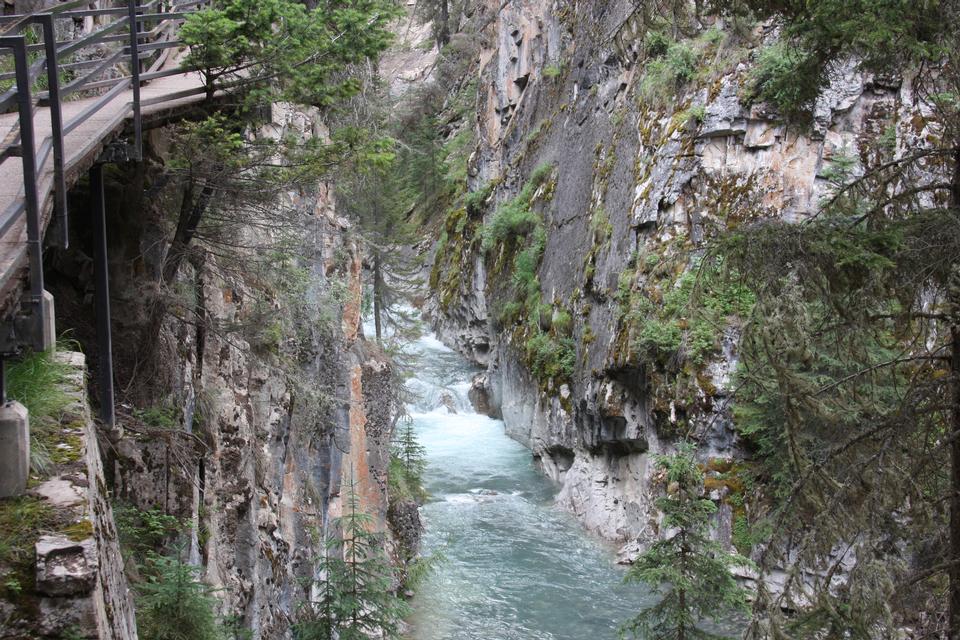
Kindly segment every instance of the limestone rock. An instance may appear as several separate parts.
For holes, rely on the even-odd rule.
[[[473,407],[476,412],[490,417],[496,419],[500,419],[502,414],[494,402],[490,379],[488,373],[479,373],[473,379],[468,393],[468,397]]]
[[[54,507],[70,507],[79,505],[84,503],[87,498],[85,494],[75,482],[57,477],[45,481],[35,488],[34,492],[44,498]]]
[[[36,586],[38,591],[49,596],[74,596],[88,593],[96,584],[98,567],[94,539],[87,539],[80,542],[75,542],[63,536],[55,535],[47,535],[41,537],[35,546],[36,556]]]

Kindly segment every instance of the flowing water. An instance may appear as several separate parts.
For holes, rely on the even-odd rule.
[[[428,464],[425,481],[430,498],[421,510],[425,526],[424,554],[440,552],[447,558],[419,589],[414,604],[411,637],[417,640],[601,640],[616,638],[618,625],[652,602],[645,588],[622,584],[624,569],[614,564],[613,550],[585,533],[571,516],[552,506],[557,487],[535,470],[529,450],[505,436],[502,423],[474,413],[466,397],[473,371],[459,356],[430,336],[419,339],[415,349],[420,353],[416,378],[408,383],[419,399],[410,408],[420,442],[426,449]]]

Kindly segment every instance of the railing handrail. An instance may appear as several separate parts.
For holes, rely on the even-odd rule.
[[[166,5],[175,11],[146,14],[142,12],[162,5],[162,0],[151,0],[141,3],[127,1],[128,6],[103,9],[73,9],[86,4],[88,0],[73,0],[66,3],[25,14],[0,16],[0,36],[15,37],[10,35],[49,16],[58,19],[112,15],[122,16],[77,39],[56,42],[56,61],[83,49],[105,42],[118,42],[130,39],[128,45],[120,48],[110,56],[57,66],[61,68],[82,69],[86,71],[68,82],[61,90],[61,97],[78,91],[111,88],[133,79],[133,75],[97,81],[96,78],[108,70],[124,56],[129,56],[134,39],[126,35],[112,35],[120,28],[133,23],[130,5],[135,7],[137,29],[136,42],[145,41],[136,58],[139,62],[165,49],[182,47],[184,43],[180,40],[150,41],[164,35],[170,25],[180,23],[192,12],[204,4],[204,0],[173,1]],[[18,86],[14,86],[0,94],[0,113],[6,112],[17,104]],[[28,73],[29,83],[34,83],[47,65],[47,55],[30,62]],[[19,155],[16,149],[11,153],[9,147],[19,145],[19,135],[0,140],[0,161],[12,155]],[[36,91],[33,96],[35,103],[41,104],[50,100],[50,91]],[[48,49],[46,42],[26,45],[28,53]],[[158,24],[149,31],[139,31],[141,23],[158,19]],[[17,71],[0,73],[0,81],[14,80]],[[0,58],[13,54],[11,48],[0,47]],[[146,81],[160,76],[154,73]]]
[[[16,14],[0,16],[0,25],[28,20],[39,15],[51,14],[60,19],[84,17],[95,17],[107,15],[114,15],[127,16],[127,7],[118,7],[102,9],[88,9],[72,10],[72,7],[88,5],[90,0],[75,0],[53,7],[39,10],[26,14]],[[158,4],[160,0],[149,0],[140,7],[146,8]]]
[[[40,9],[30,13],[0,16],[0,25],[8,24],[7,28],[0,31],[0,36],[7,35],[12,30],[29,23],[35,17],[42,14],[58,14],[68,11],[74,7],[81,6],[88,4],[89,0],[72,0],[69,2],[57,5],[57,6],[44,9]]]
[[[15,80],[15,86],[0,94],[0,114],[16,106],[19,115],[13,129],[0,139],[0,163],[16,157],[21,157],[24,189],[22,198],[18,196],[0,213],[0,238],[25,216],[30,279],[30,302],[37,317],[42,317],[41,299],[43,294],[41,209],[48,194],[40,195],[41,177],[53,155],[53,209],[60,226],[59,244],[66,248],[68,241],[64,138],[112,102],[125,90],[132,89],[132,101],[124,108],[133,121],[134,157],[142,158],[142,136],[140,86],[146,81],[173,74],[169,71],[160,71],[160,64],[170,55],[167,50],[184,45],[176,36],[179,25],[192,12],[203,6],[203,0],[176,2],[126,0],[126,7],[99,9],[82,9],[90,0],[74,0],[23,15],[0,16],[0,59],[10,54],[14,59],[14,72],[0,74],[0,81]],[[81,38],[56,42],[54,20],[104,16],[112,18]],[[77,91],[107,89],[65,122],[62,113],[64,97]],[[60,65],[60,61],[84,49],[104,43],[121,43],[117,47],[91,60]],[[35,119],[39,104],[49,108],[51,131],[37,146]],[[102,80],[98,79],[124,59],[129,63],[130,75]],[[41,25],[43,38],[41,43],[29,43],[24,32],[30,25]],[[59,73],[65,67],[77,74],[61,87]],[[47,91],[35,91],[34,85],[46,69]],[[42,52],[34,61],[29,58],[37,52]],[[148,73],[140,75],[146,62]]]

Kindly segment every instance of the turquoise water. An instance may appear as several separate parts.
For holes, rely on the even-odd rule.
[[[424,553],[442,552],[447,561],[421,586],[415,598],[411,637],[417,640],[600,640],[616,638],[618,625],[652,602],[643,586],[622,584],[624,569],[614,563],[613,549],[584,532],[572,517],[552,506],[557,487],[534,469],[530,452],[504,434],[503,423],[472,412],[465,397],[473,372],[461,358],[430,337],[419,340],[418,378],[409,384],[420,398],[410,410],[421,442],[426,448],[429,465],[425,485],[432,498],[420,510],[426,527]],[[450,413],[443,402],[456,406],[457,414]]]

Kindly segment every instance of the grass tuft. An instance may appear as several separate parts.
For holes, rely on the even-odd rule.
[[[56,458],[57,446],[62,441],[59,420],[62,412],[71,400],[63,387],[71,370],[70,366],[57,360],[53,351],[27,353],[18,361],[8,366],[6,371],[7,397],[21,403],[29,412],[31,440],[31,468],[34,473],[46,475],[54,463],[59,462]]]

